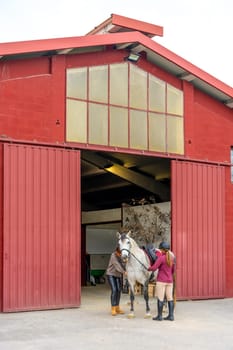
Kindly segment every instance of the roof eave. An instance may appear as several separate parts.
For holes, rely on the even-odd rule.
[[[91,35],[111,33],[121,32],[138,31],[151,38],[155,36],[163,36],[163,27],[149,23],[133,19],[128,17],[122,16],[116,14],[112,14],[111,17],[106,20],[85,35]]]
[[[134,47],[134,52],[146,50],[150,51],[152,55],[159,56],[169,64],[175,66],[180,67],[183,74],[183,76],[178,76],[178,78],[188,80],[192,83],[192,80],[199,79],[204,83],[226,95],[226,99],[222,99],[222,102],[226,104],[228,107],[232,108],[233,88],[224,83],[186,60],[169,50],[143,34],[136,31],[128,32],[108,34],[92,35],[77,37],[64,38],[39,40],[0,44],[0,57],[12,55],[16,55],[39,52],[43,53],[56,51],[58,55],[67,53],[75,48],[82,48],[103,46],[108,46],[112,45],[118,49]]]

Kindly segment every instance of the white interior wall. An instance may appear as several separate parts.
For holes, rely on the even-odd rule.
[[[86,250],[90,257],[90,266],[91,270],[106,270],[109,261],[110,255],[114,250],[116,246],[117,242],[116,233],[120,227],[120,223],[111,226],[115,228],[108,227],[110,228],[104,228],[104,224],[102,228],[99,224],[99,228],[95,226],[90,226],[92,225],[86,227]]]

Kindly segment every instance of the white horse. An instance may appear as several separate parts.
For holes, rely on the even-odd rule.
[[[130,231],[127,233],[117,233],[118,238],[118,242],[121,253],[121,259],[125,262],[126,266],[127,277],[129,285],[130,291],[130,303],[131,305],[130,312],[128,315],[129,319],[135,317],[134,312],[134,304],[135,294],[134,296],[135,286],[136,282],[140,283],[143,287],[143,293],[146,305],[146,311],[145,318],[151,317],[149,303],[148,286],[152,273],[147,270],[150,265],[150,261],[149,258],[143,249],[140,248],[136,242],[130,235]]]

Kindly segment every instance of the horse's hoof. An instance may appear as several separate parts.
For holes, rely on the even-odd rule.
[[[135,318],[135,314],[133,313],[131,313],[126,316],[130,319]]]
[[[144,317],[146,319],[151,318],[152,317],[151,313],[146,313]]]

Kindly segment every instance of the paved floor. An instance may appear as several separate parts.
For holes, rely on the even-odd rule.
[[[210,350],[229,350],[233,349],[233,299],[225,299],[201,301],[181,301],[177,302],[174,322],[166,321],[159,322],[144,318],[144,301],[142,296],[137,296],[135,306],[136,317],[129,320],[125,314],[114,317],[110,316],[109,298],[110,292],[107,286],[100,285],[83,288],[81,308],[46,311],[0,314],[0,350],[81,350],[98,350],[102,349],[117,350],[125,349],[130,350],[149,349],[158,350]],[[122,304],[125,311],[129,310],[128,295],[122,295]],[[151,299],[151,308],[154,314],[156,307],[155,300]]]

